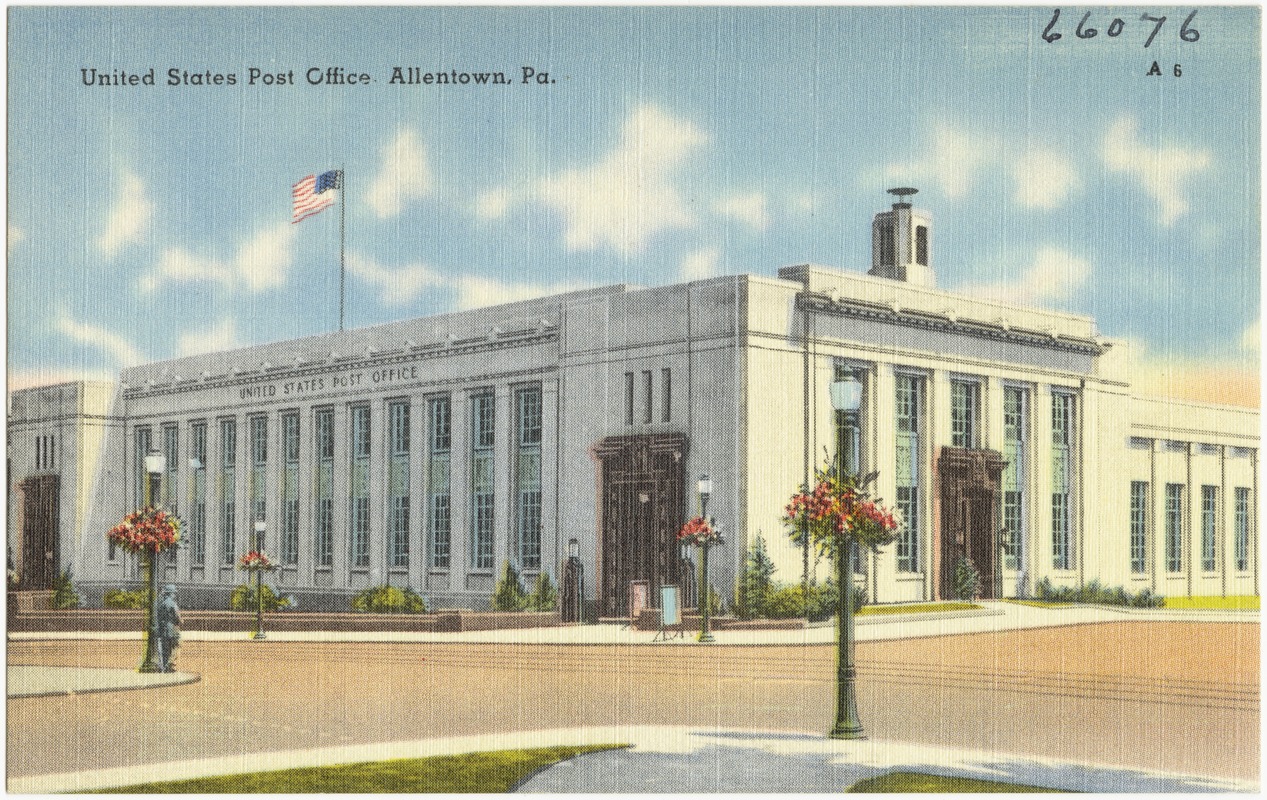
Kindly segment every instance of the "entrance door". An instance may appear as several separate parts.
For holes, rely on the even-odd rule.
[[[57,533],[58,523],[59,480],[57,475],[43,475],[26,479],[19,484],[23,506],[21,565],[19,574],[22,589],[52,589],[57,575],[58,553]]]
[[[970,558],[980,576],[979,596],[983,599],[994,599],[1001,593],[1001,575],[997,555],[1000,512],[1000,476],[1006,463],[997,451],[943,448],[937,465],[941,514],[941,528],[936,555],[939,578],[937,599],[955,599],[954,582],[955,570],[961,558]]]
[[[676,532],[682,523],[683,503],[683,459],[686,449],[686,437],[674,434],[647,436],[608,437],[593,449],[599,463],[599,505],[598,599],[600,617],[623,617],[629,615],[629,586],[632,581],[648,581],[651,606],[658,605],[659,586],[679,583],[680,569]]]

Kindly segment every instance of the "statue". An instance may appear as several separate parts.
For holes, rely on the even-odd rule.
[[[158,607],[156,624],[159,640],[159,661],[163,672],[174,672],[176,650],[179,645],[181,620],[177,603],[175,586],[167,583],[162,590],[162,597]]]

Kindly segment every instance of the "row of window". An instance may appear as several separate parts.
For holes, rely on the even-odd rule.
[[[655,392],[654,380],[655,374],[653,370],[643,370],[639,373],[631,372],[624,373],[624,420],[626,426],[633,426],[638,420],[643,424],[651,424],[656,417]],[[672,376],[670,368],[663,368],[659,371],[660,383],[659,422],[664,423],[672,422]],[[640,397],[642,402],[637,402]]]
[[[1160,448],[1166,451],[1180,453],[1188,453],[1190,447],[1196,452],[1205,455],[1218,455],[1222,449],[1229,458],[1248,458],[1252,452],[1251,448],[1232,446],[1224,446],[1207,443],[1192,443],[1184,441],[1164,439],[1160,441]],[[1154,442],[1152,438],[1131,436],[1128,441],[1128,446],[1133,449],[1151,450]]]
[[[333,567],[335,539],[335,428],[333,407],[313,408],[310,427],[314,457],[313,473],[305,486],[299,471],[301,412],[288,410],[280,415],[278,486],[278,533],[280,563],[297,566],[301,550],[300,507],[305,492],[312,506],[311,561],[317,569]],[[219,419],[219,450],[212,465],[208,460],[206,420],[190,421],[188,543],[191,566],[204,566],[207,559],[207,469],[215,474],[220,563],[232,566],[238,551],[237,479],[237,419]],[[533,386],[514,390],[513,474],[515,551],[522,569],[541,568],[541,453],[543,412],[541,388]],[[494,555],[494,449],[496,442],[496,400],[491,390],[470,394],[470,469],[466,484],[470,501],[469,566],[477,570],[492,570]],[[423,463],[426,477],[424,533],[430,568],[449,569],[452,549],[451,496],[452,401],[448,395],[426,400],[427,430]],[[405,399],[387,401],[385,463],[385,550],[388,567],[406,570],[410,565],[410,535],[413,530],[411,482],[411,401]],[[370,568],[370,513],[371,415],[368,403],[348,407],[347,559],[351,569]],[[267,479],[270,469],[268,416],[247,416],[248,480],[247,499],[253,521],[265,521],[268,506]],[[179,469],[178,427],[174,424],[161,427],[167,466],[161,485],[161,502],[175,508],[173,493]],[[152,429],[140,425],[134,433],[137,504],[141,504],[146,473],[143,459],[152,447]],[[263,542],[251,541],[249,548],[262,548]]]
[[[36,435],[34,443],[34,469],[39,470],[51,470],[55,468],[56,462],[56,437],[52,435]]]
[[[1168,482],[1165,486],[1164,525],[1164,561],[1168,573],[1180,573],[1184,571],[1184,496],[1186,485]],[[1130,506],[1130,560],[1132,573],[1143,574],[1147,569],[1147,548],[1149,524],[1149,483],[1145,481],[1133,481],[1131,485]],[[1216,572],[1218,563],[1218,550],[1219,486],[1203,485],[1201,489],[1201,571]],[[1246,487],[1235,487],[1233,502],[1233,561],[1236,572],[1244,572],[1249,569],[1250,549],[1250,490]]]

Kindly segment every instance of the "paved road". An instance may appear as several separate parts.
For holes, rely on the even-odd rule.
[[[834,650],[830,645],[702,648],[650,647],[633,644],[591,645],[268,642],[188,642],[181,650],[180,670],[203,675],[200,683],[146,691],[8,700],[9,777],[186,759],[508,731],[586,726],[669,725],[701,729],[826,730],[832,713]],[[1258,780],[1258,625],[1124,621],[1103,624],[860,643],[860,711],[871,735],[880,739],[1120,765],[1146,770]],[[98,667],[133,666],[139,652],[137,641],[10,641],[8,663]],[[259,768],[261,757],[243,757],[243,770]]]

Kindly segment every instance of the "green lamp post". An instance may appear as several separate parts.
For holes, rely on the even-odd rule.
[[[838,544],[836,554],[837,583],[839,590],[836,695],[836,713],[835,722],[829,736],[838,739],[867,739],[857,711],[855,685],[856,678],[853,597],[854,592],[853,571],[854,538],[846,535]],[[843,469],[856,483],[858,468],[858,414],[861,404],[861,383],[853,374],[848,374],[830,385],[830,395],[833,408],[844,416],[845,432],[844,441],[837,440],[837,449],[845,448]]]
[[[158,551],[153,548],[146,548],[142,553],[142,563],[146,586],[145,627],[145,644],[143,660],[137,671],[144,673],[155,673],[163,671],[156,656],[156,645],[158,640],[156,607],[157,591]],[[166,465],[165,457],[156,449],[152,449],[144,456],[145,476],[143,491],[143,506],[150,509],[154,502],[154,483],[160,479]]]

